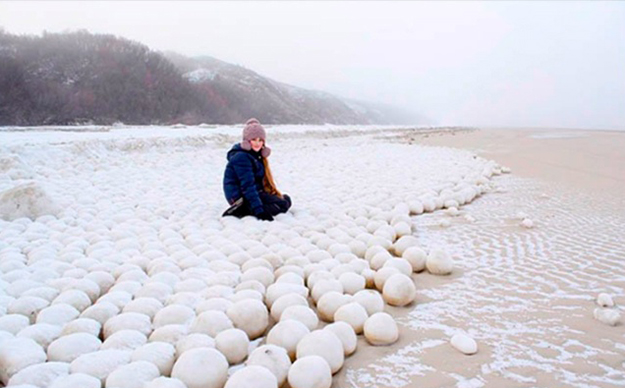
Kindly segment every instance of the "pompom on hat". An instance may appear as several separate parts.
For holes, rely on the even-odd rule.
[[[241,148],[249,152],[252,148],[250,142],[251,139],[259,138],[266,142],[266,134],[265,130],[258,120],[254,118],[252,118],[247,121],[243,130]],[[265,144],[261,150],[261,154],[263,157],[267,157],[271,154],[271,149]]]

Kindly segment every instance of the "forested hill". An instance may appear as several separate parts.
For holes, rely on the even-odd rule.
[[[189,58],[173,53],[164,54],[151,50],[145,45],[112,35],[91,34],[85,31],[60,34],[46,32],[41,36],[19,36],[0,31],[0,125],[35,125],[110,124],[117,122],[128,124],[168,124],[177,123],[194,124],[205,123],[228,124],[244,122],[248,117],[256,117],[264,123],[283,124],[309,123],[314,124],[420,124],[420,118],[391,107],[341,99],[326,93],[307,90],[273,81],[242,67],[229,64],[210,57]]]

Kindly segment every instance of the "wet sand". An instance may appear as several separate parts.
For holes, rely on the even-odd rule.
[[[373,347],[360,340],[358,352],[346,361],[345,367],[334,379],[334,387],[610,387],[625,386],[625,328],[622,323],[611,327],[594,319],[595,299],[600,292],[611,294],[622,317],[625,300],[625,132],[524,129],[480,129],[404,134],[394,140],[414,144],[465,149],[512,169],[512,174],[496,177],[494,190],[461,209],[461,216],[451,217],[440,212],[413,217],[416,234],[425,249],[444,245],[452,254],[458,267],[451,277],[438,277],[422,273],[413,275],[418,291],[416,304],[410,309],[388,309],[401,323],[401,339],[391,347]],[[449,339],[456,332],[468,333],[478,342],[479,353],[466,357],[450,346]],[[534,228],[527,229],[520,226],[519,211],[534,221]],[[450,226],[440,226],[444,219]]]

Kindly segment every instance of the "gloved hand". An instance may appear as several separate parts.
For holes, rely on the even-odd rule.
[[[273,221],[274,219],[272,215],[264,211],[256,215],[256,219],[257,218],[260,220],[269,221]]]

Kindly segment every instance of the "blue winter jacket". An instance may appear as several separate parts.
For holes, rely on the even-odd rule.
[[[228,202],[231,203],[242,197],[244,197],[255,216],[264,210],[263,204],[258,193],[263,191],[263,179],[265,175],[265,171],[260,152],[248,151],[242,149],[240,144],[236,143],[227,154],[228,163],[225,170],[223,182],[223,187],[225,196]]]

